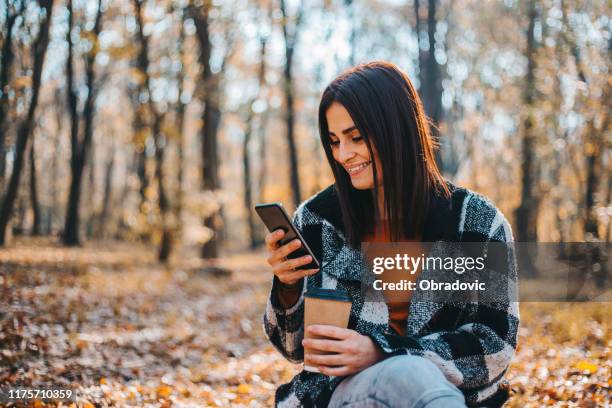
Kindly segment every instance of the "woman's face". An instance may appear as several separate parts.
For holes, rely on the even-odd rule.
[[[372,161],[365,139],[359,133],[348,111],[339,102],[334,102],[329,108],[326,113],[331,148],[334,158],[345,170],[349,174],[353,187],[360,190],[370,189],[374,188],[374,181]],[[382,184],[382,170],[377,154],[375,154],[375,158],[378,178],[378,185]],[[375,148],[372,146],[373,153],[376,153]]]

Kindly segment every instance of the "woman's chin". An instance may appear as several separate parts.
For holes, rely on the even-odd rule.
[[[360,180],[358,178],[354,179],[351,179],[352,186],[356,189],[359,190],[368,190],[373,188],[374,187],[372,182],[368,182],[368,180]]]

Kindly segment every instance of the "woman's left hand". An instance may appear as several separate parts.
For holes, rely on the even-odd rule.
[[[337,353],[324,355],[308,353],[303,356],[308,365],[317,366],[322,374],[330,376],[345,376],[354,374],[384,359],[384,354],[371,338],[353,330],[327,325],[312,325],[307,327],[309,335],[326,337],[330,339],[317,339],[313,338],[303,339],[302,343],[304,347],[320,351]]]

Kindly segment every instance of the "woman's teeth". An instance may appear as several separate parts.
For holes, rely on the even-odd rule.
[[[370,161],[369,161],[361,164],[360,165],[349,168],[347,168],[348,173],[351,174],[355,174],[359,172],[365,168],[370,164]]]

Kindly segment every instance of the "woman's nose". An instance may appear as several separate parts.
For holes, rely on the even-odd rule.
[[[348,145],[344,143],[340,143],[339,150],[339,161],[343,163],[350,159],[356,155],[355,151]]]

